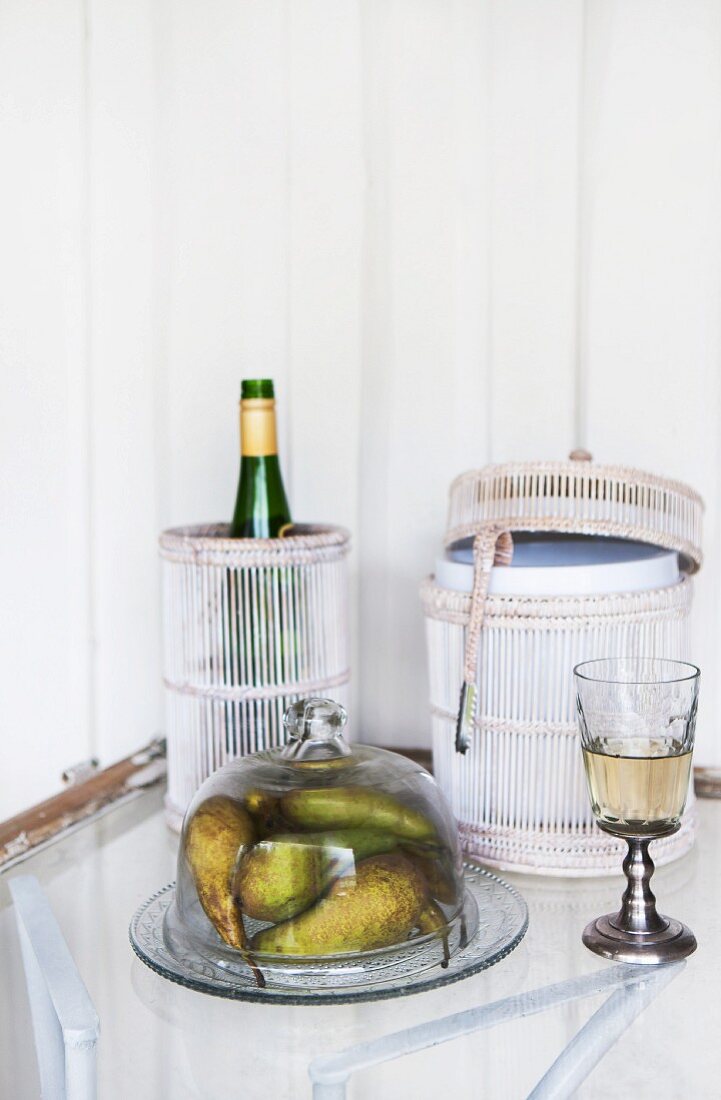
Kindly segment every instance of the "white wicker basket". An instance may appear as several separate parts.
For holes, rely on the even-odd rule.
[[[685,576],[671,586],[636,592],[578,596],[488,596],[491,564],[511,560],[510,532],[522,530],[608,535],[648,542],[677,551],[684,569],[691,573],[700,566],[701,499],[684,486],[633,471],[571,463],[493,467],[461,476],[452,485],[447,546],[474,536],[474,578],[472,594],[440,588],[432,577],[423,583],[421,593],[427,628],[435,775],[458,817],[465,848],[475,856],[501,869],[551,874],[592,875],[618,871],[625,846],[599,830],[592,819],[577,737],[572,667],[586,658],[640,654],[688,659],[692,577]],[[655,844],[654,858],[661,864],[682,855],[693,844],[695,816],[691,791],[680,832]],[[465,723],[458,722],[459,698],[468,689],[477,702]],[[467,732],[469,752],[455,751],[459,730]]]
[[[225,524],[168,530],[160,537],[164,602],[164,647],[168,753],[168,786],[166,813],[170,825],[179,829],[185,809],[203,779],[230,759],[280,744],[284,739],[282,716],[288,704],[305,695],[320,694],[345,702],[349,679],[348,594],[347,561],[349,534],[336,527],[303,528],[303,533],[280,539],[230,539]]]

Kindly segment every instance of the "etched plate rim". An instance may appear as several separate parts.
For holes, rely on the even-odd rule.
[[[436,968],[430,978],[428,968],[414,976],[411,972],[401,984],[389,981],[369,987],[317,987],[302,993],[295,989],[277,987],[261,989],[224,978],[209,961],[198,956],[181,961],[168,950],[163,937],[163,918],[174,898],[175,883],[168,884],[145,901],[134,914],[129,927],[129,939],[136,956],[159,976],[192,990],[229,999],[268,1004],[300,1004],[309,1005],[353,1003],[389,999],[437,989],[464,979],[491,967],[509,955],[521,942],[528,928],[528,907],[522,895],[512,886],[474,861],[466,859],[464,863],[464,881],[482,913],[490,884],[501,887],[505,905],[505,924],[512,922],[507,932],[503,930],[487,948],[478,953],[479,941],[482,937],[481,925],[467,946],[453,956],[447,969]]]

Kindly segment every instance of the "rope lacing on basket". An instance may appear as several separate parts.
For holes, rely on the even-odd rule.
[[[503,527],[489,525],[476,535],[473,545],[474,569],[474,579],[466,637],[464,663],[464,678],[460,694],[455,743],[456,752],[464,754],[470,745],[470,735],[475,722],[476,704],[477,653],[491,571],[494,564],[510,564],[513,548],[511,533]]]

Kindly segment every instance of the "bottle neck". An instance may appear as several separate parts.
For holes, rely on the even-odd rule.
[[[277,455],[277,438],[275,408],[275,401],[271,398],[245,398],[240,401],[240,419],[241,457],[255,457]]]

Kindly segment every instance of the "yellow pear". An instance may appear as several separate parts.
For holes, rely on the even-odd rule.
[[[185,855],[193,877],[201,906],[224,942],[230,946],[242,950],[247,946],[241,915],[232,894],[231,879],[240,853],[254,842],[255,834],[252,820],[242,805],[226,796],[218,795],[210,798],[201,804],[188,825],[185,838]]]
[[[317,788],[300,788],[289,791],[281,799],[281,812],[284,819],[297,828],[310,830],[349,827],[360,827],[389,832],[409,840],[430,840],[436,837],[434,826],[423,814],[385,793],[359,786],[340,786]]]
[[[298,916],[257,933],[252,942],[253,950],[264,953],[308,956],[379,949],[405,941],[428,906],[427,888],[420,873],[399,853],[390,853],[367,858],[356,865],[354,874],[345,875],[335,881],[326,895],[314,905]]]

